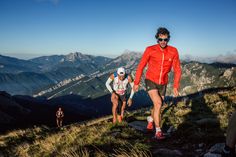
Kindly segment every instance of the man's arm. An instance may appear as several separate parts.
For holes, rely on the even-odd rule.
[[[129,75],[128,78],[129,83],[131,87],[131,91],[130,96],[127,103],[129,107],[130,106],[132,105],[132,100],[134,93],[134,88],[133,90],[134,84],[132,77]]]
[[[145,67],[149,59],[149,51],[147,47],[143,55],[137,68],[135,77],[134,86],[134,91],[137,91],[138,90],[138,86],[140,82],[143,71],[143,70]]]
[[[174,96],[178,96],[178,91],[180,82],[181,74],[181,67],[179,57],[178,51],[176,50],[177,52],[174,58],[172,66],[173,66],[174,74],[174,83],[173,87],[174,89],[173,88],[174,94]]]
[[[128,80],[131,87],[131,93],[129,98],[132,99],[134,94],[134,92],[133,88],[134,84],[133,80],[131,76],[128,76]]]
[[[113,93],[114,92],[110,84],[114,79],[114,74],[111,74],[113,75],[109,75],[111,76],[107,79],[106,84],[105,84],[110,93]]]

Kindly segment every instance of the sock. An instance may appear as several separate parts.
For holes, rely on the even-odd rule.
[[[160,131],[161,131],[160,127],[156,127],[156,133]]]
[[[153,118],[150,116],[148,116],[147,119],[148,122],[153,122]]]

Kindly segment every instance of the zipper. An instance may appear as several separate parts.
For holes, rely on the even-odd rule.
[[[159,84],[161,84],[161,81],[163,70],[164,56],[164,51],[162,49],[162,60],[161,69],[159,81]]]

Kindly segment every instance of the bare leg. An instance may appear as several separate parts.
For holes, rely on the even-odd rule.
[[[111,99],[113,105],[112,108],[113,119],[113,123],[116,123],[117,117],[117,112],[118,100],[118,96],[114,94],[112,94]]]
[[[56,120],[57,126],[58,127],[60,127],[59,121],[58,117]]]
[[[126,105],[126,101],[123,101],[122,105],[121,114],[122,118],[124,116],[124,112]]]
[[[148,91],[148,93],[152,101],[154,106],[153,109],[153,117],[156,128],[160,128],[160,124],[161,120],[160,112],[162,103],[162,99],[158,92],[158,90],[152,90]]]
[[[122,119],[123,117],[126,104],[125,100],[123,103],[122,101],[122,105],[120,111],[121,109],[120,114],[119,116],[119,112],[117,115],[118,121],[120,124],[122,121]],[[119,106],[118,105],[118,107],[119,107]],[[119,110],[119,109],[118,108],[118,110]]]
[[[154,109],[151,109],[151,116],[154,120]],[[161,96],[163,102],[165,96]]]
[[[62,127],[63,120],[60,120],[60,127]]]

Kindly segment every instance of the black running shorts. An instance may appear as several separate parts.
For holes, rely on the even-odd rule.
[[[146,79],[145,78],[146,91],[151,91],[149,90],[157,89],[159,93],[161,96],[165,96],[166,90],[166,86],[168,85],[161,85],[157,84],[154,82],[150,80]]]
[[[122,95],[119,95],[118,93],[118,99],[123,102],[124,101],[126,101],[126,94]]]

